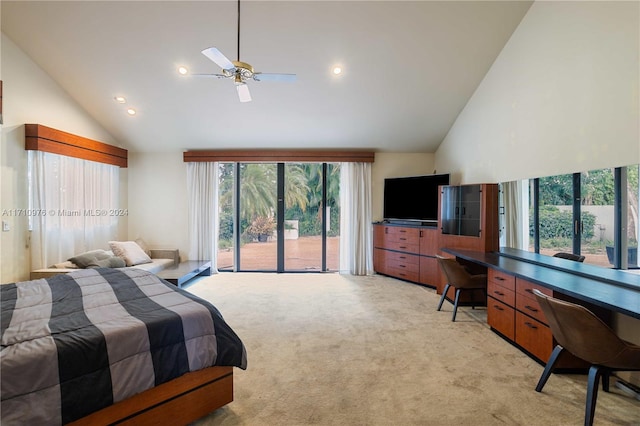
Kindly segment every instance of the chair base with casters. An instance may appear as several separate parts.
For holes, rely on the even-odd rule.
[[[469,289],[455,288],[455,295],[453,304],[453,308],[452,321],[455,321],[456,317],[460,294],[462,290],[468,291],[472,292],[471,302],[472,309],[475,309],[476,304],[474,302],[473,296],[473,292],[477,290],[481,290],[486,296],[486,288],[477,288]],[[444,289],[438,305],[437,311],[440,311],[448,291],[452,284],[447,283]]]
[[[585,361],[590,364],[587,389],[584,425],[589,426],[593,425],[599,382],[602,377],[602,387],[605,392],[609,392],[610,376],[613,371],[640,371],[640,347],[619,338],[614,331],[603,322],[592,312],[582,306],[548,296],[534,288],[533,292],[548,322],[554,337],[558,342],[549,359],[535,389],[537,392],[541,392],[554,369],[561,355],[566,351]]]

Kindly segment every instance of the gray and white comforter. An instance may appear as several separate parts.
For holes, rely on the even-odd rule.
[[[246,352],[243,344],[213,305],[160,279],[151,273],[136,269],[88,269],[49,278],[0,286],[1,296],[1,347],[0,358],[1,380],[1,424],[63,424],[73,421],[121,400],[192,371],[215,365],[246,367]]]

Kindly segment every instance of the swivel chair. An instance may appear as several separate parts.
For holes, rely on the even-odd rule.
[[[585,409],[585,426],[591,426],[594,418],[599,381],[602,376],[603,391],[609,392],[609,378],[612,371],[640,371],[640,347],[620,339],[615,332],[590,311],[583,306],[549,297],[534,288],[533,292],[546,318],[553,335],[558,343],[551,355],[540,378],[535,390],[541,392],[562,352],[567,351],[591,364],[588,374],[588,382]]]
[[[474,292],[481,289],[486,297],[487,275],[485,274],[472,275],[460,264],[454,259],[445,258],[437,255],[437,260],[447,280],[447,283],[442,294],[437,310],[440,311],[449,289],[452,285],[455,289],[455,297],[453,311],[452,321],[455,321],[460,294],[462,290]],[[473,292],[472,295],[472,308],[476,308],[473,302]]]

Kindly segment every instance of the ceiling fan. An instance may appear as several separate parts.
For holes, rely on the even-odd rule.
[[[219,66],[222,70],[222,74],[191,74],[193,75],[214,77],[217,78],[234,79],[240,102],[248,102],[252,100],[247,83],[248,80],[261,81],[276,81],[291,82],[296,80],[296,74],[268,73],[256,72],[250,64],[240,61],[240,0],[237,1],[237,61],[231,61],[215,47],[210,47],[201,51],[204,55]]]

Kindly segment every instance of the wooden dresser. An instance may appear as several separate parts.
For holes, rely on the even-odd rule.
[[[438,247],[437,241],[438,237],[437,228],[433,227],[400,225],[381,223],[374,223],[373,228],[374,262],[374,270],[378,273],[421,284],[435,287],[438,280],[437,262],[435,257]]]

